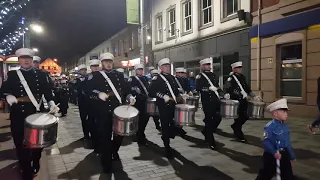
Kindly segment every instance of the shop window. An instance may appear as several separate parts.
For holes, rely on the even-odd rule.
[[[229,16],[235,15],[240,8],[239,9],[240,5],[240,0],[223,0],[223,17],[225,18]]]
[[[156,16],[156,42],[162,42],[163,38],[163,22],[162,13]]]
[[[199,1],[201,2],[201,21],[202,25],[201,23],[202,27],[204,25],[208,25],[206,24],[212,23],[213,19],[213,15],[212,10],[213,12],[212,4],[212,0],[203,0]]]
[[[191,2],[190,0],[185,2],[184,2],[182,7],[183,9],[182,8],[183,14],[183,32],[187,32],[191,30],[192,28],[192,11]]]
[[[289,44],[282,45],[279,47],[281,60],[280,79],[280,96],[285,97],[302,97],[302,46],[301,42],[297,43]]]

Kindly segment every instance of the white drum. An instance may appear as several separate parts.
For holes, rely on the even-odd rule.
[[[48,147],[56,143],[57,139],[58,122],[59,118],[58,118],[53,115],[45,113],[38,113],[30,115],[25,119],[24,136],[24,141],[25,145],[29,148],[43,148]]]
[[[139,113],[138,109],[134,108],[136,107],[126,105],[122,105],[114,109],[113,124],[113,130],[117,135],[124,136],[130,136],[136,133],[138,129],[138,125],[139,117],[138,118]]]

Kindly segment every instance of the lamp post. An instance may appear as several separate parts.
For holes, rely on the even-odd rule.
[[[26,48],[30,48],[30,33],[27,31],[26,33],[25,30],[26,29],[28,28],[24,28],[23,39],[23,47]],[[30,26],[31,31],[36,33],[39,34],[43,33],[43,31],[44,31],[42,26],[39,24],[35,23],[31,23]],[[24,26],[24,20],[26,19],[22,18],[22,23]]]

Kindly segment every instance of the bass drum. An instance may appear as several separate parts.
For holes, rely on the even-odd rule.
[[[129,136],[133,135],[137,132],[138,128],[138,124],[139,118],[138,116],[139,112],[135,107],[127,105],[122,105],[114,109],[113,122],[113,130],[115,134],[122,136]]]
[[[50,146],[56,143],[57,139],[58,121],[59,119],[53,115],[45,113],[36,113],[38,114],[33,114],[28,116],[25,120],[24,133],[24,144],[29,148],[45,148]]]

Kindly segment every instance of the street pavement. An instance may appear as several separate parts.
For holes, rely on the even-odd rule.
[[[132,138],[126,138],[121,147],[119,153],[121,158],[121,162],[114,162],[114,172],[111,176],[102,173],[102,169],[100,165],[100,158],[79,139],[83,137],[78,107],[70,104],[70,106],[67,117],[61,118],[59,123],[58,142],[53,146],[45,150],[47,155],[42,158],[42,166],[41,171],[37,178],[41,180],[77,180],[107,180],[111,179],[118,180],[191,180],[254,180],[261,166],[261,157],[263,152],[261,140],[263,135],[263,127],[270,120],[249,120],[244,126],[244,130],[248,143],[244,143],[238,142],[233,139],[232,131],[230,127],[232,120],[223,120],[216,135],[216,139],[218,142],[218,151],[213,151],[207,148],[204,142],[201,132],[203,126],[203,113],[200,108],[196,115],[196,121],[197,125],[194,127],[183,127],[188,133],[185,139],[178,137],[171,141],[171,145],[175,150],[175,159],[168,161],[164,156],[163,143],[158,132],[155,128],[154,122],[150,119],[146,132],[147,137],[150,142],[148,147],[139,148]],[[302,180],[316,180],[320,176],[320,172],[318,168],[320,164],[320,147],[319,140],[320,136],[310,134],[305,126],[313,120],[289,118],[288,123],[291,130],[291,140],[297,156],[297,161],[293,166],[295,175]],[[8,120],[0,120],[0,179],[9,180],[20,180],[17,176],[16,159],[13,149],[13,145],[8,126]]]

